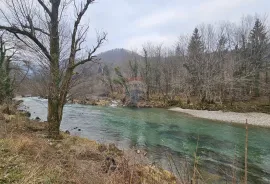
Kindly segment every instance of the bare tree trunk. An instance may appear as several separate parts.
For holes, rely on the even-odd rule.
[[[59,112],[59,101],[58,99],[54,99],[49,97],[48,102],[48,119],[49,125],[48,129],[49,133],[49,137],[54,138],[58,138],[59,136],[60,121],[61,122],[60,116],[62,116]]]
[[[260,72],[258,71],[254,71],[256,72],[255,75],[255,79],[254,83],[255,89],[254,88],[255,92],[255,96],[258,97],[260,96],[260,88],[259,90],[260,84],[259,85],[260,81]]]
[[[48,110],[48,115],[49,129],[48,127],[49,132],[49,136],[53,138],[57,138],[59,135],[59,129],[62,117],[59,92],[60,79],[59,66],[60,51],[59,44],[59,32],[58,28],[59,26],[58,19],[60,0],[55,0],[53,1],[52,2],[52,9],[50,18],[51,18],[50,42],[50,54],[52,58],[50,62],[50,80],[51,82],[49,87]]]
[[[146,48],[143,48],[144,55],[145,67],[144,75],[146,86],[146,98],[148,102],[150,98],[150,64],[148,60],[148,50],[147,52]]]

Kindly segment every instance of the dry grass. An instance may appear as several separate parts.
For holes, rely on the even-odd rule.
[[[151,166],[143,165],[137,162],[130,161],[130,158],[112,144],[110,145],[102,145],[90,140],[63,134],[63,139],[58,141],[52,140],[46,138],[46,123],[40,123],[31,121],[18,112],[16,114],[10,115],[4,115],[0,113],[0,184],[9,183],[32,184],[40,183],[49,184],[67,184],[71,183],[78,184],[84,184],[88,183],[99,184],[134,184],[145,183],[154,184],[158,183],[162,184],[177,183],[176,178],[170,173],[161,169]]]

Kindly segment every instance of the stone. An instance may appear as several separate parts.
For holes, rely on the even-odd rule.
[[[27,117],[31,117],[31,113],[27,111],[23,114]]]
[[[40,121],[41,119],[38,117],[35,118],[36,121]]]

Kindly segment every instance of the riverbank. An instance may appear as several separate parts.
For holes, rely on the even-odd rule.
[[[100,97],[100,98],[82,99],[78,99],[68,100],[67,103],[70,104],[77,104],[88,105],[99,106],[103,106],[122,107],[128,107],[147,108],[165,108],[170,106],[167,102],[161,101],[156,101],[152,100],[148,101],[138,101],[136,105],[134,104],[130,104],[126,102],[123,102],[123,99],[115,99],[107,97]]]
[[[66,133],[62,133],[62,140],[54,140],[46,138],[47,132],[47,123],[34,121],[25,116],[25,113],[17,111],[16,108],[10,107],[8,109],[0,106],[0,183],[19,183],[24,184],[47,183],[93,183],[97,184],[116,183],[122,184],[127,183],[147,183],[151,184],[158,183],[177,183],[176,177],[169,172],[154,166],[146,164],[142,159],[136,159],[144,155],[133,152],[131,153],[120,150],[113,144],[105,145],[83,138],[72,136]]]
[[[248,113],[226,112],[220,111],[197,110],[189,109],[185,109],[176,107],[177,108],[170,108],[169,110],[183,113],[191,115],[195,117],[207,119],[220,121],[232,123],[245,124],[247,119],[248,123],[249,124],[257,126],[268,127],[270,127],[270,114],[260,113],[256,112]]]

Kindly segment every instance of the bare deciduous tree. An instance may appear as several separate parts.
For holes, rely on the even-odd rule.
[[[2,17],[0,28],[14,35],[23,47],[23,49],[33,52],[38,56],[40,63],[49,70],[49,75],[48,113],[49,131],[49,136],[53,138],[59,137],[59,130],[63,112],[63,106],[64,106],[72,78],[74,69],[78,66],[88,62],[92,62],[96,60],[95,54],[98,49],[106,39],[107,34],[105,33],[97,36],[97,41],[96,45],[85,53],[84,44],[86,40],[86,34],[88,30],[88,26],[82,26],[82,20],[90,5],[96,1],[94,0],[84,0],[78,3],[74,0],[36,0],[38,1],[28,0],[24,1],[18,0],[4,0],[4,6],[0,10]],[[75,20],[69,33],[68,25],[63,18],[71,8],[74,10]]]

